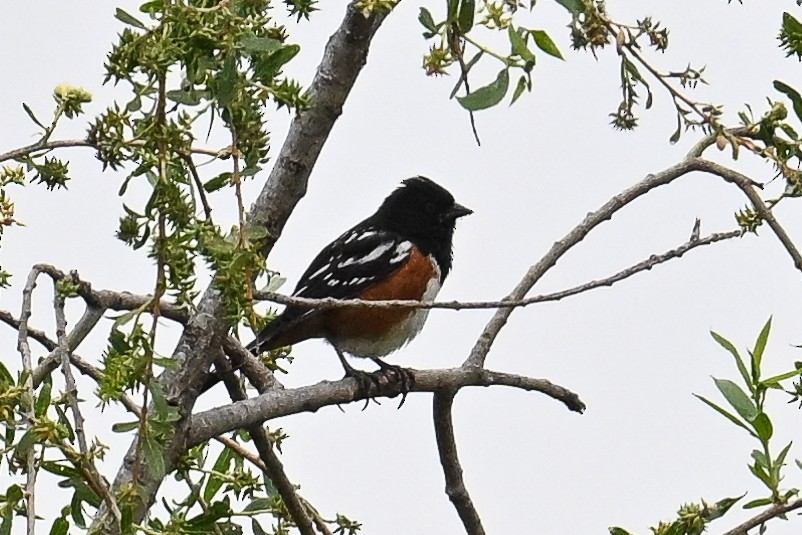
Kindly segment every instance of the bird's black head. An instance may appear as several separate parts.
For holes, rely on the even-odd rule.
[[[401,185],[386,198],[376,213],[370,219],[384,228],[395,232],[412,241],[426,254],[433,254],[438,261],[443,279],[450,268],[451,260],[452,238],[457,218],[471,214],[471,210],[457,203],[449,192],[426,177],[418,176],[403,181]]]

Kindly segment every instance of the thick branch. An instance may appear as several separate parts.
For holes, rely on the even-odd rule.
[[[187,446],[191,447],[201,443],[214,436],[276,418],[304,412],[315,412],[321,408],[365,399],[354,379],[350,378],[332,382],[325,381],[312,385],[291,389],[272,391],[255,398],[202,412],[192,416]],[[468,386],[508,386],[528,391],[540,392],[566,405],[569,410],[581,413],[586,407],[576,394],[547,380],[475,368],[452,368],[433,370],[412,370],[416,381],[412,392],[434,392],[442,390],[456,390]],[[392,397],[398,394],[399,384],[381,384],[376,397]]]
[[[485,531],[482,525],[481,520],[464,483],[462,469],[459,461],[453,426],[452,409],[455,392],[449,391],[441,391],[434,394],[433,405],[433,415],[436,439],[440,460],[445,478],[445,492],[453,504],[459,516],[468,535],[484,535]]]

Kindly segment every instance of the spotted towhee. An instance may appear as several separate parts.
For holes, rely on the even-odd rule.
[[[293,293],[297,297],[378,300],[409,300],[430,301],[434,299],[452,266],[452,240],[456,219],[473,212],[457,203],[449,192],[429,179],[421,176],[407,179],[387,197],[375,213],[340,236],[322,250],[301,277]],[[356,378],[363,390],[377,384],[380,377],[400,382],[403,394],[412,389],[414,377],[408,370],[384,363],[380,358],[402,347],[421,331],[428,314],[427,309],[381,308],[357,308],[313,309],[288,305],[283,313],[263,329],[247,348],[256,354],[313,338],[323,338],[333,346],[348,376]],[[356,370],[346,361],[344,353],[372,359],[381,369],[372,375]]]

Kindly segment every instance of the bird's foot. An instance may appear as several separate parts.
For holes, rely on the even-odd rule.
[[[399,385],[399,392],[402,396],[398,409],[404,404],[407,394],[415,387],[415,377],[414,373],[411,369],[405,368],[395,365],[388,364],[379,359],[373,359],[376,364],[381,368],[373,374],[385,378],[387,383],[395,383]]]

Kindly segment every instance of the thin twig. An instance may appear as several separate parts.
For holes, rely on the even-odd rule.
[[[204,187],[199,175],[191,154],[181,154],[180,156],[185,162],[195,185],[199,197],[204,211],[205,218],[207,222],[212,222],[212,209],[208,201]]]
[[[484,535],[485,531],[482,525],[481,520],[464,483],[462,469],[458,456],[453,426],[452,410],[455,391],[439,391],[434,394],[433,405],[433,416],[436,440],[439,456],[445,479],[445,491],[457,512],[468,535]]]
[[[535,264],[531,267],[506,299],[512,301],[521,300],[542,277],[566,253],[585,238],[589,232],[602,223],[612,218],[615,213],[636,199],[658,187],[668,184],[695,169],[690,161],[685,160],[659,173],[649,175],[639,182],[614,196],[596,211],[588,214],[583,221],[566,234],[562,239],[554,243],[548,252]],[[476,367],[482,367],[497,336],[506,323],[513,310],[512,308],[502,308],[497,310],[478,338],[465,364]]]
[[[746,195],[761,218],[765,220],[793,260],[795,267],[802,272],[802,256],[786,232],[768,208],[754,188],[755,182],[748,177],[734,170],[708,160],[698,158],[692,161],[698,170],[707,172],[718,176],[734,184]]]
[[[747,535],[748,531],[765,523],[770,520],[784,515],[794,510],[802,508],[802,498],[782,505],[774,505],[752,518],[739,525],[723,534],[724,535]]]
[[[99,149],[100,145],[96,143],[93,143],[86,139],[66,139],[64,140],[48,141],[45,143],[37,142],[30,145],[11,150],[4,153],[0,153],[0,162],[22,158],[34,153],[42,151],[49,151],[61,148],[74,148],[79,147]],[[196,154],[201,154],[217,158],[224,157],[229,154],[229,148],[221,150],[216,150],[199,147],[194,147],[189,149],[189,153]],[[124,146],[136,147],[144,144],[143,140],[129,140],[122,142]]]
[[[494,301],[470,301],[424,302],[409,300],[372,301],[355,299],[343,300],[330,298],[318,299],[301,298],[270,292],[257,292],[254,298],[282,304],[311,308],[327,309],[357,307],[370,308],[448,309],[452,310],[477,309],[508,309],[525,307],[533,304],[554,301],[579,294],[596,288],[609,286],[674,258],[679,258],[692,249],[732,238],[743,236],[744,232],[739,230],[711,234],[703,238],[691,240],[680,246],[660,254],[651,255],[649,258],[605,278],[591,281],[562,291],[528,297],[523,299]]]

